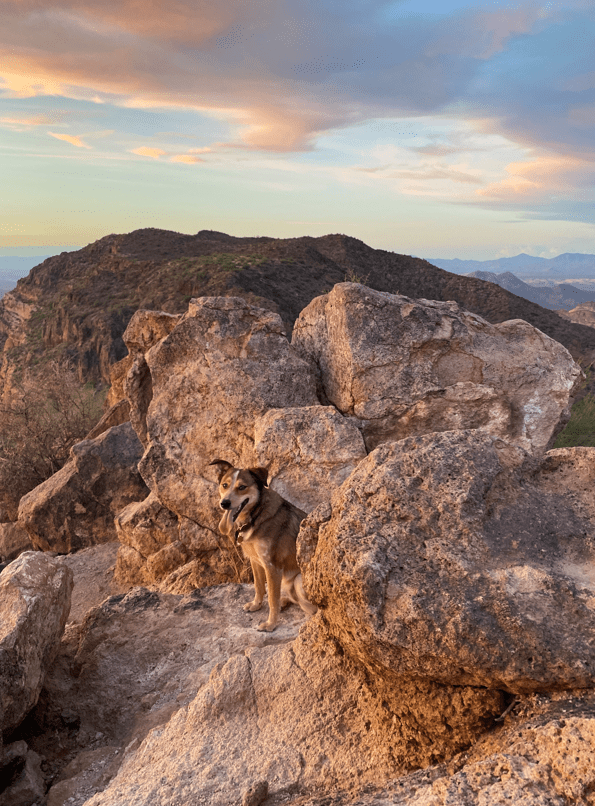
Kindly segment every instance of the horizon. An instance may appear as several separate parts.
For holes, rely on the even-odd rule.
[[[0,36],[0,158],[6,193],[1,204],[0,254],[35,248],[64,252],[60,244],[91,243],[108,233],[155,227],[176,231],[212,229],[239,236],[264,232],[277,239],[344,231],[374,247],[405,254],[484,261],[526,253],[543,259],[566,253],[595,254],[595,225],[591,217],[595,194],[595,63],[591,41],[595,26],[595,6],[578,0],[563,5],[530,1],[473,3],[469,0],[361,0],[357,3],[260,0],[248,5],[235,0],[212,6],[182,0],[175,7],[156,0],[141,13],[133,0],[82,5],[76,0],[0,0],[4,24]]]

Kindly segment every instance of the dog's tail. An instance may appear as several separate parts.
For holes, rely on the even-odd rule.
[[[317,612],[317,607],[309,602],[306,596],[303,585],[301,573],[298,573],[282,592],[292,603],[299,605],[304,612],[308,615],[312,615]]]

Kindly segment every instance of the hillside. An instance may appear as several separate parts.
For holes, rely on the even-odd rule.
[[[145,229],[122,235],[109,235],[75,252],[63,253],[45,260],[0,301],[0,345],[4,351],[0,380],[6,381],[12,371],[55,357],[73,360],[82,380],[108,381],[110,366],[126,354],[122,333],[137,308],[161,309],[174,314],[185,311],[191,296],[237,295],[279,312],[289,332],[299,312],[314,298],[346,279],[362,282],[377,290],[404,294],[412,297],[454,301],[494,323],[517,318],[523,318],[566,346],[575,355],[595,356],[595,333],[592,328],[571,322],[492,283],[447,272],[421,259],[371,248],[361,241],[343,234],[285,239],[264,237],[240,238],[204,230],[193,236],[157,229]]]

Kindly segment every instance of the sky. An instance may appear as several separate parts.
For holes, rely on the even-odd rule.
[[[473,3],[461,0],[129,0],[0,0],[0,255],[50,254],[84,245],[106,235],[152,226],[191,234],[208,228],[239,236],[300,237],[344,232],[374,247],[424,257],[486,260],[526,253],[547,258],[566,252],[595,252],[595,1]]]

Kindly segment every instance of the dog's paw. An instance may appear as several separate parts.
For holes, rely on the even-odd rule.
[[[291,603],[291,599],[287,598],[281,598],[280,601],[280,609],[284,609],[286,607]]]
[[[266,622],[262,622],[258,625],[257,630],[262,631],[270,632],[274,631],[277,625],[276,624],[272,624],[268,621],[264,621]]]
[[[263,603],[259,603],[252,601],[243,606],[243,610],[249,612],[253,612],[261,609]]]

